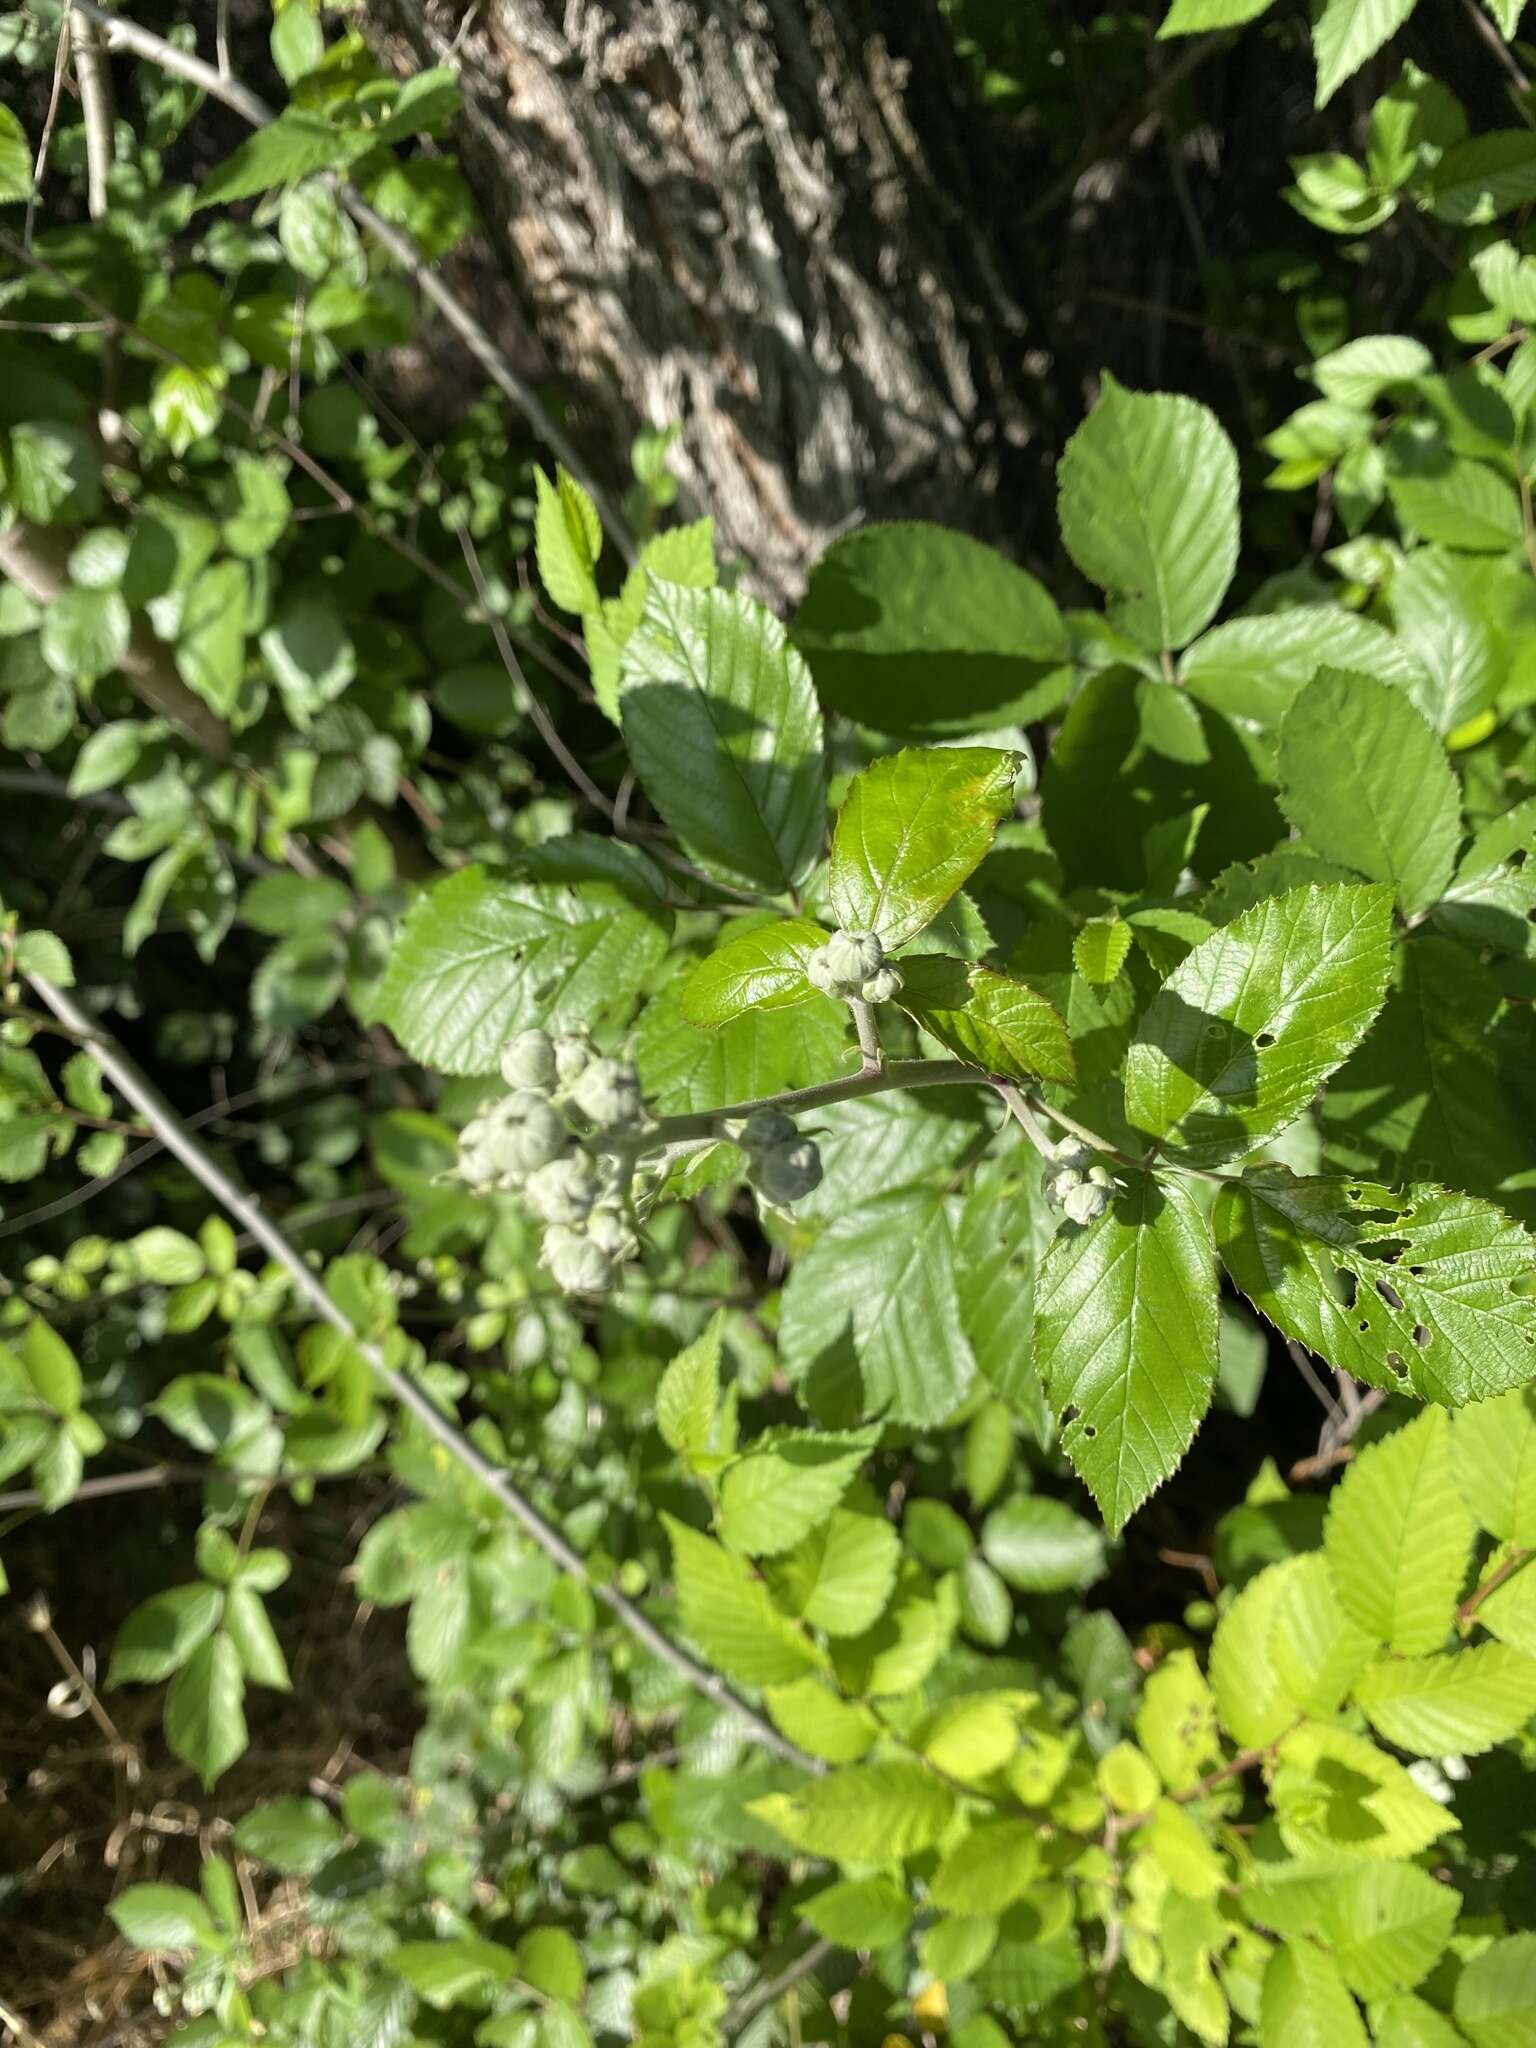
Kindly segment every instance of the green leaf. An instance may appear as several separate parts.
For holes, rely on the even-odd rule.
[[[1323,1880],[1317,1889],[1314,1923],[1306,1929],[1328,1942],[1348,1987],[1362,1998],[1380,2000],[1418,1985],[1444,1953],[1461,1906],[1460,1894],[1416,1866],[1404,1863],[1365,1864]]]
[[[203,1581],[171,1588],[146,1600],[129,1615],[116,1636],[107,1682],[110,1689],[129,1682],[151,1683],[168,1677],[188,1660],[195,1649],[212,1634],[224,1606],[220,1588]]]
[[[0,107],[0,205],[24,202],[31,197],[34,189],[32,171],[33,153],[25,130],[16,114],[8,107]]]
[[[1416,338],[1395,334],[1369,334],[1357,338],[1317,358],[1308,373],[1327,399],[1343,406],[1369,409],[1382,392],[1395,384],[1412,384],[1435,368],[1431,351]],[[1350,666],[1347,661],[1335,660],[1335,666]]]
[[[640,565],[647,573],[665,581],[689,587],[711,588],[719,581],[714,544],[715,524],[712,517],[705,517],[653,535],[642,547]]]
[[[1003,1819],[983,1822],[975,1826],[943,1857],[928,1887],[934,1904],[947,1912],[965,1915],[999,1914],[1029,1891],[1040,1875],[1043,1858],[1041,1830],[1034,1819]]]
[[[1307,1942],[1283,1944],[1270,1957],[1264,1973],[1261,2000],[1259,2038],[1262,2048],[1370,2048],[1363,2020],[1333,1959]]]
[[[1084,1589],[1104,1574],[1106,1550],[1101,1532],[1063,1502],[1043,1495],[1017,1495],[988,1514],[981,1533],[981,1550],[988,1563],[1015,1589],[1035,1594]]]
[[[745,1560],[666,1514],[662,1517],[672,1548],[677,1598],[685,1630],[710,1663],[730,1678],[752,1685],[780,1684],[800,1677],[814,1668],[817,1654],[792,1623],[775,1609],[767,1589]]]
[[[1282,1166],[1261,1166],[1221,1188],[1211,1219],[1222,1261],[1237,1286],[1282,1332],[1341,1370],[1391,1391],[1410,1389],[1424,1399],[1458,1405],[1519,1387],[1533,1376],[1536,1300],[1526,1291],[1536,1279],[1536,1244],[1526,1230],[1487,1202],[1426,1185],[1399,1193],[1358,1181],[1298,1179]]]
[[[954,1815],[955,1798],[942,1781],[918,1762],[895,1761],[848,1767],[811,1782],[791,1794],[775,1794],[753,1801],[747,1808],[799,1850],[843,1864],[885,1863],[920,1854],[938,1840]]]
[[[1376,2048],[1464,2048],[1467,2038],[1443,2014],[1420,1998],[1409,1995],[1400,1995],[1373,2010],[1373,2020]]]
[[[902,1938],[910,1924],[913,1910],[904,1887],[889,1876],[883,1875],[837,1882],[801,1903],[801,1917],[820,1935],[849,1949],[877,1949]]]
[[[1526,0],[1484,0],[1485,6],[1507,41],[1512,41],[1518,31]]]
[[[686,1458],[709,1448],[719,1404],[719,1373],[721,1352],[722,1316],[716,1313],[701,1336],[677,1354],[667,1366],[658,1385],[656,1401],[657,1426],[668,1447]]]
[[[1495,1641],[1447,1654],[1375,1662],[1364,1671],[1355,1688],[1355,1698],[1378,1733],[1397,1748],[1419,1756],[1475,1755],[1515,1736],[1536,1713],[1536,1660]]]
[[[1351,1464],[1329,1502],[1323,1543],[1343,1608],[1360,1627],[1405,1657],[1439,1650],[1451,1626],[1470,1557],[1474,1526],[1455,1484],[1450,1464],[1449,1423],[1443,1411],[1430,1408],[1385,1440],[1364,1450]]]
[[[1203,33],[1238,26],[1262,15],[1274,4],[1274,0],[1174,0],[1158,31],[1159,39],[1185,34]]]
[[[1216,1700],[1190,1649],[1179,1649],[1166,1656],[1148,1678],[1135,1722],[1136,1738],[1169,1791],[1190,1791],[1221,1759]]]
[[[1465,1964],[1457,1981],[1453,2007],[1457,2024],[1475,2048],[1529,2048],[1536,2039],[1536,1933],[1520,1932],[1495,1941]]]
[[[202,1277],[205,1270],[205,1257],[196,1241],[165,1225],[155,1225],[135,1235],[125,1247],[131,1258],[135,1272],[146,1280],[165,1285],[182,1285]]]
[[[1304,1712],[1325,1717],[1335,1712],[1366,1665],[1377,1653],[1379,1638],[1353,1621],[1341,1601],[1332,1569],[1321,1551],[1311,1551],[1283,1560],[1284,1577],[1275,1604],[1268,1646],[1275,1672],[1290,1699]]]
[[[950,1416],[974,1379],[975,1363],[963,1332],[955,1279],[953,1233],[941,1193],[925,1187],[897,1189],[839,1213],[792,1266],[783,1297],[780,1332],[781,1360],[791,1379],[816,1381],[828,1375],[853,1384],[855,1417],[875,1413],[896,1422],[930,1426]]]
[[[791,1683],[767,1687],[764,1698],[775,1726],[791,1741],[811,1755],[833,1764],[855,1762],[867,1754],[880,1732],[880,1725],[869,1708],[843,1700],[828,1684],[816,1677],[805,1677]]]
[[[1282,808],[1313,850],[1393,888],[1400,906],[1408,915],[1434,902],[1451,877],[1461,833],[1460,801],[1455,776],[1433,731],[1403,693],[1375,679],[1327,668],[1296,699],[1281,728],[1279,759]]]
[[[1488,131],[1450,145],[1429,176],[1430,211],[1439,219],[1460,226],[1481,225],[1536,200],[1536,135],[1526,128]]]
[[[1288,1559],[1268,1567],[1251,1579],[1221,1616],[1211,1644],[1208,1675],[1223,1725],[1234,1739],[1246,1747],[1262,1748],[1277,1739],[1297,1720],[1299,1708],[1272,1650],[1279,1612],[1291,1577],[1301,1559]]]
[[[1017,1079],[1074,1080],[1077,1072],[1066,1025],[1054,1006],[1034,989],[990,969],[937,954],[908,957],[900,965],[905,984],[895,999],[913,1020],[957,1056],[986,1072]]]
[[[647,1096],[661,1113],[688,1113],[715,1109],[819,1082],[846,1069],[849,1038],[847,1008],[826,998],[784,1009],[746,1012],[711,1030],[695,1028],[682,1018],[680,985],[675,983],[647,1006],[641,1018],[633,1051]],[[808,1213],[801,1203],[796,1215]]]
[[[1384,999],[1391,962],[1391,906],[1384,888],[1313,886],[1259,903],[1192,949],[1145,1011],[1125,1061],[1126,1116],[1141,1129],[1202,1165],[1220,1164],[1265,1143],[1301,1116],[1319,1085],[1361,1041]]]
[[[246,1814],[236,1825],[232,1837],[243,1853],[267,1862],[285,1875],[308,1876],[320,1867],[342,1841],[342,1828],[326,1806],[313,1797],[288,1797],[267,1802]]]
[[[375,136],[367,129],[346,129],[319,115],[290,107],[249,137],[203,179],[195,201],[199,210],[248,198],[315,173],[346,166],[373,146]]]
[[[1062,1420],[1062,1445],[1115,1531],[1179,1464],[1209,1403],[1217,1371],[1218,1307],[1213,1254],[1206,1225],[1184,1184],[1138,1175],[1098,1221],[1084,1230],[1065,1225],[1046,1253],[1036,1290],[1036,1359],[1052,1405]]]
[[[1110,615],[1118,629],[1150,648],[1177,649],[1193,639],[1211,621],[1232,578],[1238,554],[1238,471],[1235,450],[1211,411],[1187,397],[1130,392],[1105,372],[1100,400],[1067,445],[1058,471],[1062,540],[1082,573],[1115,596]]]
[[[519,1939],[517,1950],[517,1975],[545,1997],[578,2003],[586,1991],[586,1973],[579,1947],[570,1933],[558,1927],[533,1928]]]
[[[696,860],[727,880],[782,893],[804,878],[821,851],[825,828],[825,769],[821,718],[808,671],[773,615],[743,596],[728,591],[692,589],[651,581],[641,622],[622,650],[620,710],[634,770],[657,808]]]
[[[1297,1858],[1401,1860],[1412,1856],[1461,1824],[1437,1801],[1419,1788],[1407,1771],[1368,1740],[1341,1727],[1307,1724],[1284,1737],[1269,1791],[1283,1844]]]
[[[755,1440],[747,1452],[728,1467],[720,1481],[718,1529],[728,1546],[752,1556],[776,1556],[792,1547],[833,1512],[878,1437],[878,1429],[852,1433],[769,1430]]]
[[[44,659],[59,676],[83,685],[94,683],[118,666],[128,649],[132,625],[127,606],[116,590],[73,587],[65,590],[51,601],[44,616],[40,644]]]
[[[78,1364],[68,1344],[40,1317],[34,1317],[28,1324],[19,1346],[20,1357],[36,1394],[58,1415],[66,1416],[79,1410],[83,1399],[83,1384]]]
[[[225,559],[201,571],[187,592],[181,609],[176,648],[177,667],[186,683],[223,718],[235,710],[244,673],[245,638],[250,590],[248,571],[242,562]]]
[[[174,1753],[196,1770],[205,1788],[210,1786],[243,1754],[249,1743],[243,1709],[244,1681],[239,1654],[230,1638],[219,1633],[201,1643],[174,1677],[166,1703],[164,1721],[167,1742]]]
[[[222,1626],[235,1646],[245,1678],[281,1692],[291,1690],[291,1682],[285,1657],[259,1594],[248,1584],[236,1584],[229,1590]]]
[[[1496,1537],[1521,1546],[1536,1548],[1536,1391],[1528,1387],[1463,1407],[1453,1418],[1451,1440],[1452,1467],[1465,1500],[1480,1525]]]
[[[353,907],[352,892],[337,877],[277,871],[259,877],[247,887],[240,901],[239,918],[257,931],[276,936],[328,930]]]
[[[562,466],[558,466],[553,484],[543,470],[534,470],[537,504],[535,519],[535,549],[539,576],[554,602],[565,611],[582,617],[596,610],[600,599],[594,575],[603,541],[600,517],[590,496]]]
[[[1463,724],[1490,703],[1501,679],[1498,641],[1491,622],[1479,564],[1444,548],[1422,547],[1412,551],[1394,574],[1390,591],[1394,622],[1401,642],[1422,666],[1423,682],[1406,684],[1407,693],[1437,733],[1444,735]]]
[[[776,1604],[829,1635],[841,1638],[857,1636],[872,1628],[887,1606],[894,1588],[902,1548],[895,1528],[881,1515],[839,1506],[820,1527],[812,1530],[788,1553],[774,1561],[767,1570]]]
[[[1089,920],[1077,934],[1073,943],[1073,959],[1077,972],[1095,986],[1106,986],[1116,980],[1129,954],[1133,936],[1132,927],[1115,912]]]
[[[9,439],[10,489],[16,511],[25,518],[42,523],[91,520],[101,509],[101,464],[93,443],[81,428],[64,420],[23,421],[11,428]]]
[[[443,1074],[490,1074],[505,1039],[523,1027],[594,1023],[630,1001],[654,974],[666,950],[666,927],[610,885],[553,886],[500,881],[481,866],[469,866],[447,877],[417,899],[405,917],[377,998],[377,1013],[412,1055]]]
[[[825,929],[805,918],[793,918],[755,926],[728,938],[695,969],[681,995],[682,1014],[691,1025],[713,1029],[752,1009],[767,1010],[791,1007],[812,1000],[829,1001],[806,979],[805,961],[827,941]]]
[[[828,894],[839,925],[846,931],[875,933],[889,953],[907,944],[934,919],[985,856],[1000,822],[1012,814],[1014,782],[1022,762],[1019,755],[990,748],[910,749],[877,761],[854,778],[836,819],[828,871]]]
[[[813,570],[791,630],[825,703],[877,731],[908,737],[983,730],[1042,716],[1060,702],[1070,679],[1068,637],[1056,604],[1038,581],[997,552],[964,534],[923,522],[873,524],[835,541]]]
[[[125,1939],[138,1949],[149,1951],[178,1950],[222,1946],[219,1932],[206,1906],[197,1893],[171,1884],[147,1883],[126,1887],[107,1907],[107,1913]]]
[[[1499,553],[1519,542],[1523,528],[1519,500],[1512,486],[1485,463],[1464,456],[1439,456],[1432,465],[1404,467],[1393,462],[1394,444],[1389,443],[1388,491],[1400,522],[1427,541],[1483,553]]]
[[[446,1939],[394,1943],[388,1950],[388,1966],[436,2010],[447,2010],[458,2003],[462,1994],[479,1990],[483,1985],[507,1983],[516,1973],[517,1961],[514,1951],[474,1935]]]
[[[1416,0],[1324,0],[1314,17],[1313,46],[1317,69],[1316,106],[1325,106],[1341,84],[1351,76],[1395,34],[1412,12]]]

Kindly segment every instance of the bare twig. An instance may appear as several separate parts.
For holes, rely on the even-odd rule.
[[[37,203],[46,171],[61,100],[64,79],[68,64],[72,21],[67,15],[60,24],[50,95],[32,173],[32,188],[28,196],[23,226],[23,245],[30,250],[33,236]]]
[[[1490,1574],[1458,1608],[1455,1620],[1459,1627],[1464,1626],[1472,1619],[1485,1599],[1531,1559],[1534,1553],[1530,1547],[1519,1547],[1512,1550],[1495,1571]]]
[[[728,2038],[743,2029],[760,2011],[771,2005],[813,1971],[836,1949],[837,1944],[823,1937],[814,1942],[773,1978],[730,2006],[721,2018],[721,2029]]]
[[[88,1042],[107,1079],[145,1118],[165,1148],[180,1160],[216,1201],[286,1272],[296,1291],[318,1317],[350,1341],[391,1395],[459,1465],[472,1475],[547,1557],[582,1583],[641,1644],[722,1709],[744,1722],[764,1749],[818,1775],[825,1767],[785,1738],[720,1676],[674,1642],[614,1586],[593,1579],[583,1558],[498,1466],[492,1464],[411,1378],[388,1363],[379,1347],[359,1331],[252,1196],[238,1188],[112,1037],[94,1025],[68,994],[38,974],[26,979],[43,1005]]]
[[[1476,33],[1507,74],[1515,92],[1522,94],[1529,90],[1530,80],[1493,23],[1476,0],[1463,0],[1464,8]]]
[[[76,77],[79,88],[86,143],[88,212],[93,220],[103,218],[108,208],[108,179],[114,156],[114,104],[111,79],[101,28],[82,8],[71,8],[70,27]]]

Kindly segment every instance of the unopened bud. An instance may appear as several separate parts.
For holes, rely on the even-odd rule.
[[[558,1081],[561,1087],[569,1089],[596,1056],[596,1051],[589,1033],[583,1027],[557,1035],[551,1043]]]
[[[894,1000],[900,993],[904,985],[904,977],[895,966],[885,965],[865,981],[860,992],[861,999],[868,1004],[875,1005]]]
[[[812,1139],[804,1138],[753,1157],[751,1173],[753,1184],[764,1199],[776,1207],[788,1206],[810,1194],[821,1182],[823,1170],[818,1147]]]
[[[638,1072],[631,1063],[608,1058],[597,1058],[585,1067],[570,1090],[571,1100],[576,1109],[600,1130],[630,1127],[639,1122],[644,1115],[644,1100]]]
[[[750,1152],[765,1152],[780,1146],[793,1143],[798,1137],[798,1128],[792,1117],[778,1110],[761,1110],[753,1113],[745,1122],[740,1141],[743,1148]]]
[[[833,997],[845,1000],[859,996],[864,984],[880,970],[884,963],[884,949],[875,934],[837,931],[807,960],[805,972],[814,986]]]
[[[1112,1187],[1095,1180],[1083,1180],[1077,1185],[1066,1190],[1061,1200],[1061,1205],[1068,1219],[1078,1225],[1085,1226],[1097,1220],[1109,1208],[1112,1197]]]
[[[592,1210],[587,1220],[586,1229],[588,1238],[616,1265],[635,1257],[639,1247],[623,1209],[616,1204],[602,1203]]]
[[[600,1246],[584,1233],[564,1225],[551,1225],[545,1232],[543,1248],[544,1261],[557,1286],[565,1292],[580,1294],[598,1294],[607,1291],[613,1276],[613,1264]]]
[[[511,1088],[532,1090],[544,1095],[552,1093],[557,1081],[557,1068],[554,1045],[548,1034],[541,1029],[533,1028],[517,1033],[504,1044],[500,1057],[500,1067],[503,1078]]]
[[[579,1151],[547,1162],[529,1176],[523,1190],[524,1200],[535,1215],[547,1223],[576,1226],[586,1218],[598,1197],[599,1177],[595,1165],[586,1153]]]

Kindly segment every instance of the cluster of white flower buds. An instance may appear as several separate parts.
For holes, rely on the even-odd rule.
[[[745,1121],[739,1141],[747,1156],[749,1177],[758,1194],[773,1207],[786,1207],[811,1193],[820,1184],[823,1168],[816,1141],[801,1136],[793,1119],[778,1110],[757,1111]]]
[[[814,986],[835,999],[876,1004],[888,1002],[900,993],[904,979],[896,967],[887,963],[882,943],[874,933],[838,931],[806,961],[805,973]]]
[[[641,1126],[647,1113],[638,1075],[631,1063],[598,1054],[585,1030],[552,1036],[532,1028],[517,1034],[503,1046],[500,1066],[511,1093],[486,1102],[460,1133],[458,1169],[464,1181],[477,1192],[515,1192],[545,1227],[542,1259],[559,1287],[571,1293],[600,1293],[610,1287],[619,1267],[639,1250],[624,1203],[629,1168],[603,1141]]]
[[[1070,1221],[1080,1225],[1087,1225],[1097,1220],[1108,1208],[1118,1184],[1108,1169],[1099,1162],[1093,1149],[1075,1138],[1066,1138],[1056,1144],[1044,1169],[1043,1187],[1048,1204],[1065,1212]]]

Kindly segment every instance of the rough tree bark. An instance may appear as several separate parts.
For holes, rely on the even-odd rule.
[[[832,536],[868,517],[927,516],[995,532],[999,482],[1029,465],[1041,342],[1001,279],[1022,274],[997,246],[1008,236],[971,103],[935,0],[480,0],[370,0],[369,20],[404,63],[458,62],[468,101],[460,143],[505,283],[500,319],[533,364],[565,380],[586,443],[613,464],[641,426],[684,425],[672,463],[694,508],[715,514],[723,549],[745,557],[765,595],[788,599]]]

